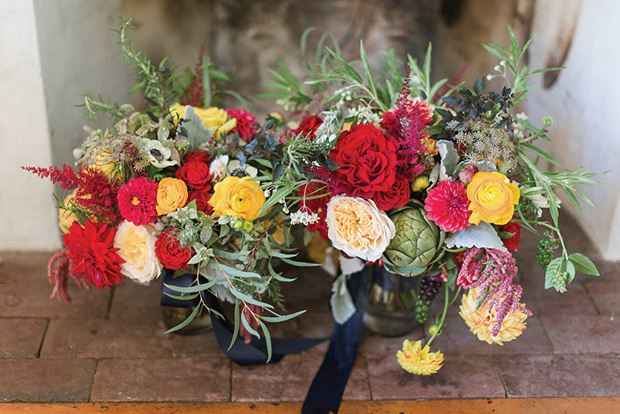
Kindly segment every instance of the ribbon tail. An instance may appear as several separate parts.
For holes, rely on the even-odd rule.
[[[368,291],[367,287],[371,268],[366,268],[361,272],[352,276],[347,284],[350,294],[356,298],[356,310],[352,317],[342,325],[335,323],[329,347],[323,362],[314,379],[302,407],[302,414],[327,414],[331,412],[337,413],[342,400],[344,391],[354,364],[362,332],[364,310]]]

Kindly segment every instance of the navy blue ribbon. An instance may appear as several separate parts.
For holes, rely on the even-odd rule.
[[[235,343],[229,348],[233,335],[234,327],[228,320],[217,317],[215,313],[211,312],[211,320],[216,338],[221,349],[232,361],[242,366],[263,364],[268,362],[268,354],[265,340],[252,337],[251,342],[247,343],[237,337]],[[181,295],[167,286],[188,287],[195,281],[195,275],[189,274],[183,274],[173,278],[173,270],[165,269],[163,276],[163,283],[161,304],[165,306],[188,307],[198,305],[200,299],[184,300],[176,299],[169,296],[165,293],[176,296]],[[299,353],[316,345],[326,340],[328,338],[272,338],[272,355],[269,362],[279,362],[285,355]],[[207,306],[223,315],[223,311],[217,298],[207,290],[203,290],[200,295]]]
[[[372,267],[368,267],[360,272],[351,276],[347,283],[348,290],[355,301],[356,311],[350,319],[344,324],[335,323],[328,350],[308,392],[302,408],[302,414],[326,414],[330,412],[337,413],[355,360],[362,332],[364,311],[367,299],[369,278]],[[267,363],[267,352],[264,339],[257,340],[254,336],[249,344],[237,338],[231,349],[228,349],[232,338],[234,326],[227,320],[223,320],[211,312],[211,319],[218,343],[225,354],[234,362],[240,365],[252,365]],[[166,293],[176,296],[181,295],[167,286],[189,287],[195,280],[195,275],[185,274],[173,277],[174,272],[166,269],[163,276],[164,283],[161,304],[165,306],[187,307],[199,304],[199,298],[191,300],[181,300],[170,297]],[[326,340],[328,338],[272,338],[272,357],[270,362],[279,362],[285,355],[298,353]],[[202,299],[208,307],[222,313],[221,307],[216,297],[206,290],[201,292]]]
[[[351,276],[346,284],[351,296],[355,298],[356,312],[343,324],[335,323],[329,347],[323,362],[312,383],[302,407],[302,414],[326,414],[330,412],[337,413],[341,402],[344,391],[354,364],[362,332],[364,311],[367,300],[369,277],[373,267],[367,267],[363,270]]]

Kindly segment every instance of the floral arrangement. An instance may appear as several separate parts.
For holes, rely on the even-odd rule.
[[[527,97],[527,78],[544,70],[530,70],[521,62],[529,42],[521,49],[510,27],[511,49],[493,43],[483,47],[500,60],[491,75],[477,79],[471,89],[456,81],[431,82],[431,45],[421,66],[409,55],[406,74],[401,73],[403,65],[389,53],[381,77],[376,80],[361,42],[359,62],[347,63],[339,53],[328,48],[314,61],[306,60],[307,78],[299,82],[282,63],[272,73],[274,81],[269,86],[277,91],[267,95],[303,118],[298,128],[287,135],[287,147],[314,145],[320,154],[309,158],[298,152],[290,157],[297,160],[295,195],[299,196],[298,211],[289,215],[292,223],[302,223],[308,232],[319,232],[327,250],[340,252],[339,264],[323,263],[336,274],[331,304],[336,322],[344,323],[355,310],[346,290],[345,280],[366,266],[375,265],[406,278],[420,277],[414,305],[418,323],[427,322],[430,305],[443,285],[444,306],[428,326],[430,337],[425,343],[405,341],[396,358],[408,372],[428,376],[442,366],[443,354],[429,350],[432,341],[441,333],[448,307],[461,298],[460,315],[479,340],[501,345],[520,336],[531,313],[521,301],[522,289],[514,280],[518,270],[512,252],[517,250],[522,229],[542,232],[536,257],[545,271],[544,287],[563,292],[578,272],[598,276],[596,266],[582,254],[567,252],[559,225],[559,197],[553,192],[560,189],[581,210],[580,201],[592,204],[576,186],[594,183],[592,173],[564,170],[554,158],[535,144],[549,139],[546,133],[552,122],[546,117],[539,128],[523,113],[515,113],[515,107]],[[486,81],[499,77],[507,84],[500,92],[486,91]],[[545,163],[554,164],[561,172],[544,171]],[[279,189],[291,184],[288,177],[286,183],[273,182]],[[334,254],[327,254],[326,261],[331,262]]]
[[[278,125],[276,116],[261,126],[253,114],[244,109],[221,109],[222,96],[228,94],[243,101],[242,96],[224,87],[231,79],[202,55],[194,71],[187,69],[184,76],[175,73],[166,60],[156,67],[141,53],[133,50],[127,36],[132,20],[123,20],[119,33],[119,43],[126,59],[136,71],[139,81],[133,92],[142,91],[147,107],[139,112],[130,105],[110,104],[86,94],[83,106],[92,117],[99,111],[108,112],[117,122],[109,130],[91,130],[82,147],[74,151],[77,168],[67,165],[46,168],[28,167],[23,168],[60,185],[69,195],[57,198],[64,248],[51,259],[48,269],[50,280],[55,286],[52,296],[71,302],[67,289],[68,274],[80,285],[93,285],[98,289],[111,287],[126,278],[147,285],[166,269],[195,275],[195,282],[189,287],[171,287],[179,299],[197,299],[207,289],[221,300],[235,303],[235,328],[233,343],[241,330],[246,340],[261,329],[271,347],[266,322],[281,322],[297,315],[280,315],[276,309],[283,302],[279,284],[290,281],[276,269],[280,262],[305,265],[292,259],[289,246],[293,242],[283,205],[266,199],[270,182],[283,173],[264,160],[250,161],[260,142],[268,152],[270,143],[278,140],[267,132]],[[185,327],[207,305],[201,302],[186,321],[169,331]]]
[[[139,112],[130,105],[110,104],[86,94],[84,106],[90,115],[105,110],[117,123],[107,131],[92,130],[81,148],[74,150],[77,167],[24,168],[61,185],[70,194],[57,198],[64,248],[51,259],[48,272],[55,287],[52,295],[70,301],[67,291],[68,275],[84,286],[111,287],[126,278],[146,285],[167,269],[196,276],[190,287],[170,287],[179,299],[201,300],[181,329],[204,308],[212,312],[200,295],[206,291],[234,305],[234,343],[238,336],[264,338],[269,356],[272,348],[267,323],[285,321],[301,313],[282,315],[281,283],[292,282],[277,269],[280,262],[302,267],[313,265],[295,260],[294,241],[321,247],[311,251],[335,276],[331,303],[335,321],[343,325],[356,310],[346,282],[368,266],[378,266],[403,277],[420,279],[414,305],[417,323],[427,322],[430,306],[443,286],[444,306],[429,325],[430,340],[404,343],[396,357],[404,370],[427,376],[442,367],[443,355],[429,347],[442,330],[448,307],[461,298],[460,314],[479,340],[500,345],[519,337],[531,312],[521,302],[522,288],[513,282],[518,270],[512,252],[518,248],[521,229],[543,229],[537,257],[546,272],[544,287],[564,291],[577,272],[599,274],[592,262],[580,253],[567,253],[559,226],[559,199],[553,191],[562,190],[573,203],[590,202],[575,186],[594,183],[593,174],[581,171],[548,172],[543,163],[560,164],[535,143],[549,139],[545,132],[552,122],[547,117],[539,128],[513,109],[526,98],[528,77],[542,71],[530,71],[521,61],[529,43],[520,49],[511,30],[511,49],[494,44],[484,47],[501,61],[489,78],[502,77],[508,85],[499,93],[486,90],[485,78],[478,78],[471,89],[455,81],[431,82],[431,46],[421,66],[409,55],[406,67],[389,53],[379,82],[360,43],[360,70],[324,45],[325,35],[320,39],[316,61],[305,60],[308,77],[301,82],[280,61],[272,72],[274,93],[264,95],[276,99],[299,120],[284,127],[282,115],[273,112],[262,126],[247,109],[220,109],[222,94],[241,96],[221,86],[231,80],[203,55],[195,69],[179,75],[164,61],[158,66],[133,49],[127,36],[130,19],[119,28],[119,44],[140,79],[134,91],[142,91],[147,107]]]

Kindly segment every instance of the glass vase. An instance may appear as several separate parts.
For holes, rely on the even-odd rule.
[[[371,271],[367,304],[364,316],[364,325],[371,331],[379,335],[392,337],[405,335],[413,330],[417,324],[415,317],[415,308],[416,294],[418,282],[417,277],[405,277],[389,272],[382,266],[374,265]]]

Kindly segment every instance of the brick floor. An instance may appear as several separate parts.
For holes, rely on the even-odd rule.
[[[49,299],[51,288],[46,277],[46,263],[52,252],[0,252],[0,401],[53,402],[127,402],[131,401],[188,402],[299,401],[303,399],[327,347],[326,343],[272,365],[249,367],[238,367],[225,358],[212,332],[191,336],[166,334],[159,305],[160,281],[144,287],[126,280],[113,290],[79,289],[69,280],[73,303],[67,304]],[[579,275],[565,294],[542,289],[544,276],[534,259],[536,237],[525,232],[517,257],[524,300],[534,313],[521,337],[500,347],[488,345],[477,340],[458,315],[458,304],[448,311],[448,325],[431,347],[445,353],[445,364],[437,374],[427,377],[410,376],[397,365],[395,355],[405,338],[415,340],[425,337],[420,327],[404,337],[386,338],[364,331],[355,366],[344,396],[345,400],[367,400],[477,398],[620,396],[620,264],[602,261],[568,217],[564,232],[565,238],[591,254],[601,273],[600,277]],[[328,305],[332,278],[319,270],[290,269],[286,275],[298,279],[285,287],[288,312],[308,308],[307,313],[291,321],[273,326],[272,335],[283,337],[329,337],[333,327]]]

